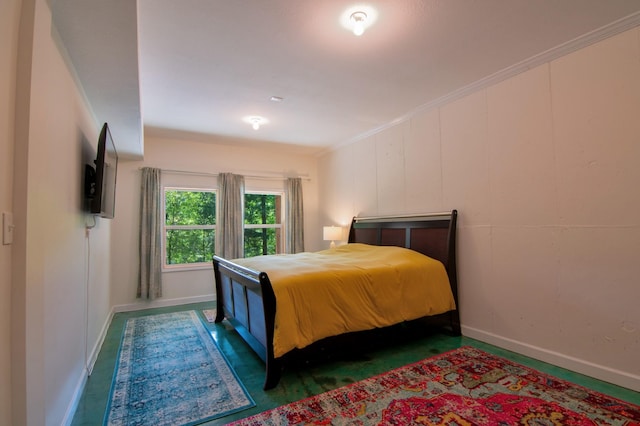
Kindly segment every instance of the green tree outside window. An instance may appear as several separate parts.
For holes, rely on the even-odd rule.
[[[281,253],[282,241],[281,233],[282,225],[281,221],[282,213],[282,196],[279,194],[270,194],[246,193],[244,198],[245,203],[244,214],[245,212],[244,249],[245,257],[251,257],[255,256]]]
[[[216,199],[215,191],[168,188],[164,191],[165,199],[165,265],[172,265],[202,263],[210,262],[215,252]]]

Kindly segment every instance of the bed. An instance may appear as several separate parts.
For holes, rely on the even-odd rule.
[[[319,340],[378,327],[385,327],[423,317],[435,317],[444,318],[452,334],[460,336],[456,264],[456,234],[457,210],[451,212],[406,216],[382,217],[354,217],[349,232],[348,244],[320,252],[289,255],[261,256],[255,258],[228,260],[217,256],[213,257],[217,310],[215,322],[228,320],[238,333],[266,364],[264,390],[275,387],[280,380],[283,359],[289,352],[306,346]],[[370,257],[370,250],[381,255],[383,260],[375,261],[377,272],[365,265],[358,265],[356,260],[345,261],[366,272],[357,275],[345,266],[341,256]],[[405,265],[407,257],[420,262],[419,268],[412,272],[399,272],[393,260],[397,255],[399,264]],[[350,287],[355,286],[357,296],[349,295],[339,300],[345,282]],[[302,318],[289,316],[296,310],[304,314]],[[398,295],[390,293],[395,287],[402,288]],[[431,287],[439,288],[433,297],[429,292]],[[301,295],[306,293],[311,302],[305,302]],[[385,305],[381,314],[377,305]],[[289,332],[296,334],[293,339],[289,339]],[[441,296],[445,285],[447,296]],[[297,264],[306,272],[299,273]],[[442,299],[442,303],[431,300]],[[329,297],[326,302],[322,295]]]

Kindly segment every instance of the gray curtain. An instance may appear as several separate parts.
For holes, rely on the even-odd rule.
[[[230,173],[222,173],[218,175],[218,211],[216,231],[216,253],[220,256],[227,259],[232,259],[244,257],[244,196],[245,188],[243,176]]]
[[[302,183],[301,178],[288,178],[286,182],[286,217],[285,221],[286,225],[286,253],[296,253],[304,251],[304,229],[303,206]]]
[[[160,169],[152,168],[142,168],[140,216],[140,240],[139,244],[140,266],[137,294],[138,298],[152,299],[162,296],[162,257],[161,242],[162,238],[161,173]]]

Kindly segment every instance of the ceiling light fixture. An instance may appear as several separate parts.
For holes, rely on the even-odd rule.
[[[259,116],[248,116],[243,119],[243,121],[251,125],[254,130],[259,130],[260,126],[269,122],[266,118]]]
[[[344,10],[339,17],[339,22],[341,26],[357,36],[362,35],[369,28],[376,24],[379,14],[377,10],[370,5],[362,4],[358,4]]]
[[[361,36],[364,32],[366,27],[367,19],[367,14],[362,11],[355,11],[350,16],[350,20],[353,26],[353,33],[357,36]]]

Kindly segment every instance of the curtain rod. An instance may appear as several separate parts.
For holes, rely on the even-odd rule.
[[[166,173],[179,174],[199,176],[216,177],[220,174],[218,173],[201,172],[193,171],[189,171],[170,169],[164,169],[160,168],[161,171]],[[267,180],[284,180],[290,177],[298,177],[306,181],[312,180],[307,176],[276,176],[254,175],[249,175],[243,174],[244,178]],[[139,167],[139,171],[143,169],[143,167]]]

